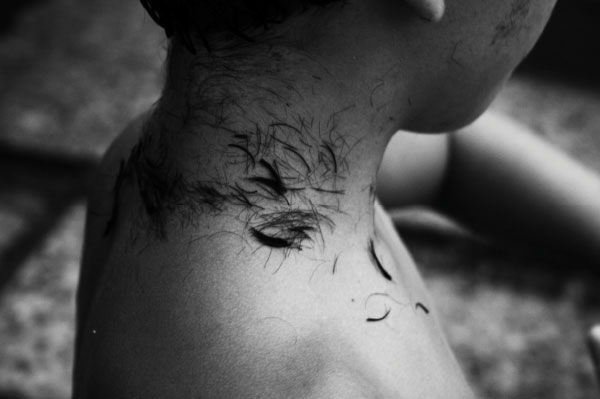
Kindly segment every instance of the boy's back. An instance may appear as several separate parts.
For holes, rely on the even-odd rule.
[[[138,121],[118,139],[101,165],[102,175],[90,203],[90,211],[80,293],[80,320],[85,320],[79,332],[79,353],[76,380],[76,397],[197,397],[234,398],[241,397],[338,398],[468,398],[472,396],[437,323],[435,311],[413,262],[383,209],[376,202],[373,254],[367,244],[348,248],[347,241],[364,238],[364,232],[357,231],[355,237],[344,236],[327,244],[336,255],[334,259],[307,259],[293,255],[287,260],[269,250],[248,248],[237,234],[229,234],[217,216],[204,218],[197,223],[214,226],[207,229],[190,228],[170,237],[168,242],[148,241],[142,236],[132,239],[131,232],[139,222],[135,217],[140,200],[133,189],[122,187],[119,197],[119,217],[113,233],[102,238],[111,213],[100,210],[114,200],[112,188],[119,169],[119,160],[127,156],[139,136],[142,124]]]

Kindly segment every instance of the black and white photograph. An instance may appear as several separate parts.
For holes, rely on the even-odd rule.
[[[600,399],[600,0],[3,0],[0,4],[0,399]]]

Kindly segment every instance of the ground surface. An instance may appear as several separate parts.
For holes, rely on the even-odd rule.
[[[0,232],[0,398],[68,398],[70,390],[74,316],[74,298],[84,218],[83,194],[89,169],[125,123],[157,98],[164,39],[134,0],[38,0],[14,17],[2,21],[0,40]],[[585,328],[593,321],[600,321],[599,278],[570,260],[545,261],[528,258],[485,246],[422,215],[399,228],[419,261],[442,313],[449,337],[467,373],[482,398],[571,398],[593,398],[596,392],[583,339]],[[493,106],[520,119],[600,173],[600,86],[596,84],[577,85],[560,80],[520,75],[510,83]]]

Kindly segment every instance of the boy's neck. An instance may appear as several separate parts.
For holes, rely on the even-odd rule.
[[[304,240],[316,241],[315,234],[325,241],[330,236],[356,237],[361,240],[373,232],[373,206],[376,174],[387,142],[395,130],[396,120],[385,115],[385,98],[374,91],[365,95],[355,88],[345,88],[324,68],[312,64],[293,73],[274,62],[243,71],[227,66],[211,64],[209,68],[192,68],[177,73],[183,79],[168,86],[148,126],[149,135],[154,137],[150,152],[169,158],[173,169],[178,170],[177,178],[186,182],[182,189],[189,197],[190,205],[200,212],[233,214],[244,223],[256,240],[268,246],[288,245],[293,249],[302,248]]]

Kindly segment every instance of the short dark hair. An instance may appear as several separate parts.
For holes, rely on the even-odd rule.
[[[156,23],[165,30],[167,37],[176,36],[193,53],[195,54],[194,37],[200,38],[207,50],[212,50],[206,38],[207,34],[223,31],[228,31],[252,42],[252,39],[244,33],[248,28],[259,27],[268,27],[283,21],[293,13],[314,6],[322,6],[342,0],[139,0]]]

